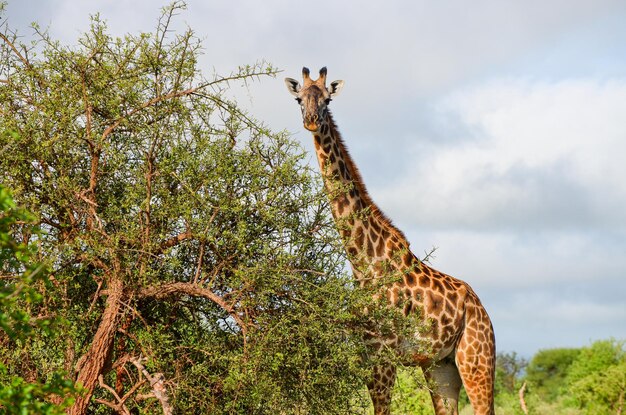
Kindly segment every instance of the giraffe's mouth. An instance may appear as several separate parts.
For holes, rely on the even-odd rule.
[[[317,131],[319,127],[317,123],[313,122],[307,123],[305,121],[304,126],[304,128],[312,132],[316,132]]]

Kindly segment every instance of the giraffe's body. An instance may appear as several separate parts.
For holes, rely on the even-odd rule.
[[[422,366],[426,377],[435,384],[431,393],[436,415],[456,414],[460,388],[463,384],[476,414],[493,414],[493,395],[495,364],[495,340],[491,323],[486,311],[474,291],[464,282],[435,270],[422,262],[410,251],[407,239],[381,212],[370,198],[354,163],[327,108],[331,98],[342,88],[343,81],[332,82],[327,90],[325,83],[326,69],[321,69],[319,80],[311,81],[308,69],[303,68],[304,86],[289,77],[285,81],[291,93],[295,95],[302,108],[304,126],[313,133],[315,148],[334,216],[356,278],[362,286],[374,279],[397,275],[402,277],[386,285],[385,290],[390,303],[402,308],[406,315],[419,312],[423,322],[430,325],[427,333],[415,334],[417,343],[427,347],[413,350],[408,345],[413,344],[395,336],[382,339],[374,335],[366,341],[374,347],[383,342],[397,349],[406,364]],[[395,366],[380,366],[375,368],[372,382],[368,385],[376,414],[389,414],[392,388],[395,382]]]

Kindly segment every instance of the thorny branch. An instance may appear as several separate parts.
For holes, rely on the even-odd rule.
[[[425,250],[425,256],[419,261],[424,262],[428,262],[433,258],[435,258],[434,254],[438,247],[432,247],[430,251],[426,252]]]
[[[0,32],[0,37],[9,47],[15,54],[18,58],[24,65],[24,66],[30,70],[33,68],[30,62],[27,57],[20,53],[16,46],[14,42],[9,39],[5,34]],[[38,72],[34,72],[36,77],[37,77],[37,81],[40,86],[44,85],[43,79]],[[10,84],[10,80],[4,80],[3,83]]]
[[[5,34],[1,33],[0,32],[0,37],[13,51],[20,60],[27,68],[31,68],[30,62],[23,56],[15,46],[13,42],[11,42]]]
[[[131,358],[130,362],[134,364],[139,371],[148,381],[151,387],[154,396],[161,404],[164,415],[170,415],[174,412],[170,403],[165,384],[163,373],[156,373],[151,375],[145,368],[142,362],[146,359],[138,358]]]
[[[203,86],[199,86],[197,87],[191,88],[181,91],[175,91],[165,95],[158,96],[147,101],[142,104],[138,107],[134,109],[129,112],[124,116],[120,117],[108,127],[105,130],[102,135],[103,140],[107,138],[123,121],[131,117],[137,113],[157,103],[171,99],[187,96],[192,94]]]
[[[186,294],[192,296],[206,298],[218,305],[232,317],[242,331],[243,337],[245,342],[247,331],[247,324],[236,311],[232,305],[227,302],[221,297],[209,289],[191,283],[177,282],[166,283],[156,286],[149,287],[144,289],[139,293],[139,297],[153,297],[159,299],[179,294]]]

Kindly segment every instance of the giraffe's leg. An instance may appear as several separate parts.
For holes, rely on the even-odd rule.
[[[370,395],[374,408],[374,415],[390,415],[391,399],[391,395],[396,379],[396,367],[390,364],[388,365],[378,365],[373,368],[373,376],[372,380],[368,385]]]
[[[458,404],[459,394],[462,383],[458,370],[452,357],[448,357],[425,369],[424,374],[428,382],[431,389],[431,397],[435,410],[436,415],[458,415]]]
[[[495,353],[495,343],[493,339],[493,333],[490,323],[488,328],[480,327],[484,330],[480,335],[473,329],[470,333],[466,328],[457,347],[456,358],[457,366],[467,394],[475,414],[478,415],[494,415]]]

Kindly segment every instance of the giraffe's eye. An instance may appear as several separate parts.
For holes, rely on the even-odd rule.
[[[296,101],[300,104],[302,103],[302,99],[298,97],[297,99],[296,97]]]
[[[327,105],[333,100],[329,98],[328,98],[324,101],[326,106]]]

